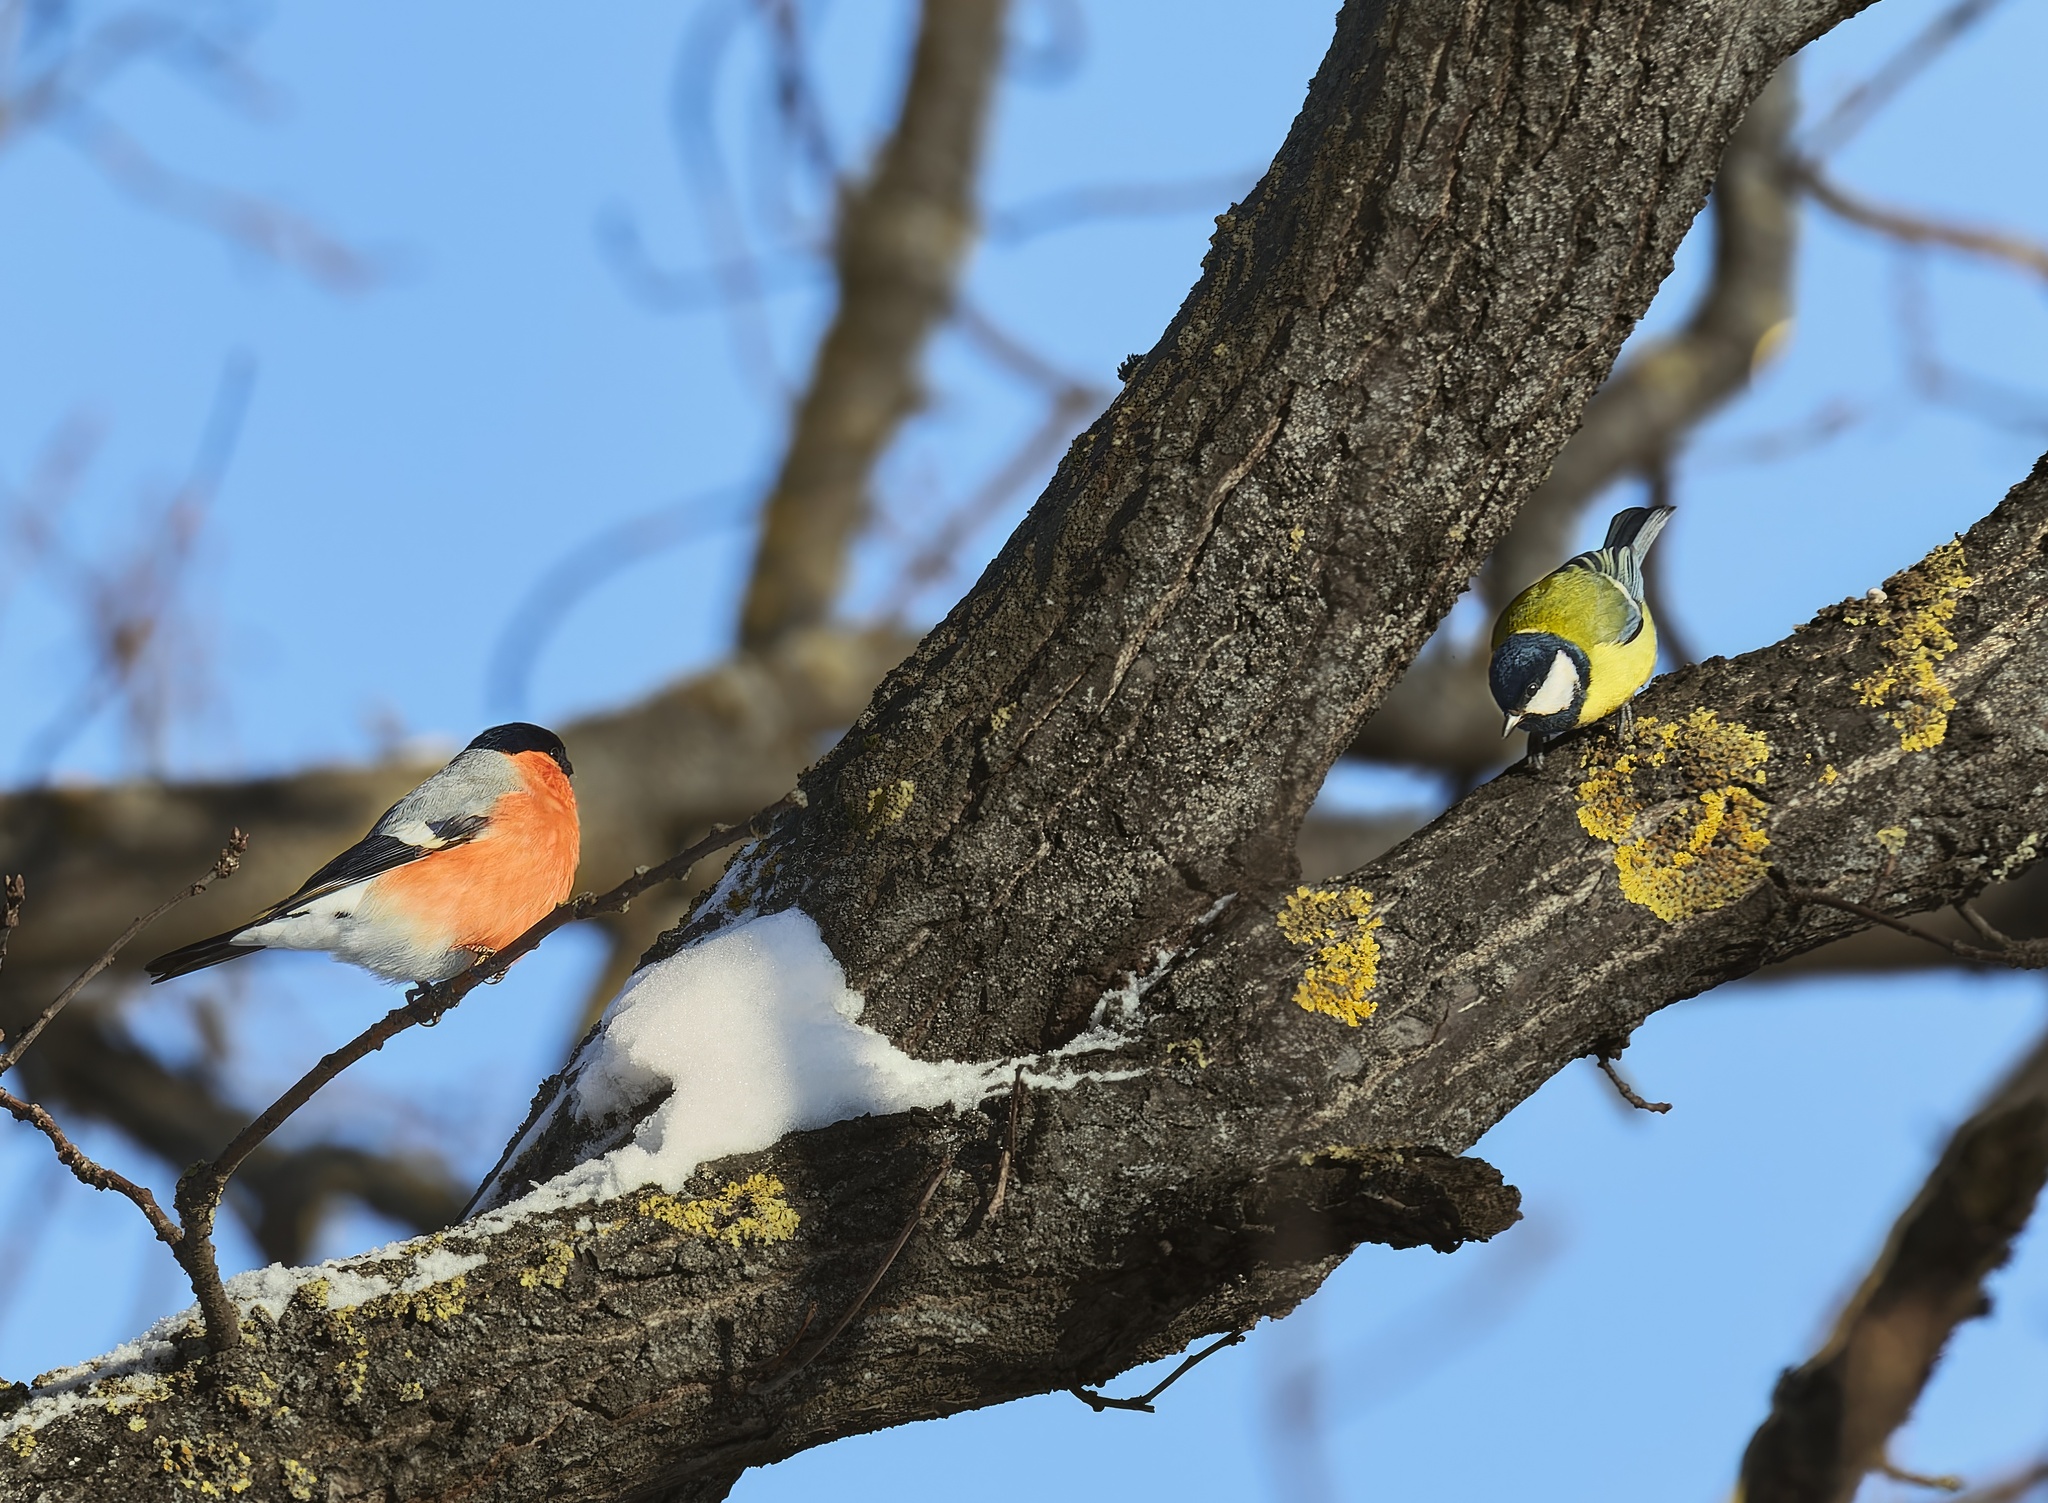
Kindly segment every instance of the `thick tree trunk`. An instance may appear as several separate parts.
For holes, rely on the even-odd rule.
[[[84,1375],[49,1385],[0,1435],[6,1498],[142,1498],[186,1478],[298,1497],[715,1498],[742,1469],[835,1437],[1089,1380],[1292,1306],[1360,1239],[1453,1246],[1510,1224],[1515,1195],[1461,1150],[1569,1060],[1617,1044],[1650,1011],[1834,938],[1856,921],[1790,900],[1781,881],[1904,913],[1939,906],[2025,868],[2048,818],[2048,469],[2039,470],[1965,539],[1772,648],[1671,676],[1646,696],[1633,748],[1599,733],[1482,789],[1385,857],[1344,881],[1292,894],[1294,834],[1313,791],[1544,473],[1665,269],[1744,106],[1782,59],[1853,2],[1497,5],[1350,4],[1296,129],[1261,188],[1221,224],[1202,284],[1113,410],[1081,441],[1005,553],[803,783],[811,801],[755,854],[781,863],[754,901],[812,913],[881,1027],[920,1055],[996,1059],[1071,1038],[1099,997],[1135,971],[1152,977],[1114,1078],[1024,1096],[1003,1213],[989,1217],[1009,1106],[846,1122],[713,1167],[694,1203],[653,1195],[451,1234],[392,1261],[378,1297],[302,1294],[227,1362],[158,1351],[149,1378]],[[521,1176],[559,1167],[589,1146],[560,1138],[527,1156]],[[907,1230],[901,1251],[842,1335],[819,1348]]]

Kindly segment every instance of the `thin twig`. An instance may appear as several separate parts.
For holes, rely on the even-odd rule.
[[[1807,135],[1804,149],[1818,157],[1838,150],[1873,118],[1909,81],[1935,61],[1942,52],[1999,4],[2001,0],[1957,0],[1883,63],[1871,75],[1844,94]]]
[[[2000,934],[1965,904],[1962,909],[1964,916],[1979,933],[1995,940],[1999,948],[1986,948],[1951,939],[1913,926],[1876,908],[1815,890],[1780,884],[1787,899],[1796,904],[1820,906],[1848,913],[1946,950],[1958,958],[1975,963],[1996,964],[2021,969],[2040,969],[2048,966],[2048,941],[2009,938]]]
[[[1155,1413],[1154,1401],[1188,1371],[1221,1349],[1238,1344],[1245,1340],[1249,1332],[1240,1330],[1225,1335],[1182,1361],[1159,1383],[1145,1393],[1136,1397],[1116,1398],[1079,1386],[1067,1390],[1097,1413],[1110,1409]]]
[[[230,877],[238,868],[249,838],[236,828],[208,871],[197,880],[136,919],[79,976],[63,989],[0,1059],[0,1076],[14,1067],[46,1026],[152,922],[179,904],[204,892],[215,880]],[[9,897],[8,928],[14,924],[13,897]]]
[[[1931,245],[2000,262],[2048,281],[2048,246],[2009,231],[1957,223],[1872,202],[1842,188],[1809,162],[1795,168],[1795,177],[1814,201],[1840,218],[1887,237],[1913,245]]]
[[[2017,1503],[2035,1490],[2048,1486],[2048,1460],[2042,1460],[2010,1477],[1959,1497],[1955,1503]]]
[[[1881,1458],[1875,1470],[1887,1478],[1904,1484],[1952,1494],[1962,1492],[1968,1487],[1964,1479],[1954,1474],[1932,1475],[1918,1473],[1899,1467],[1887,1458]]]
[[[133,1202],[146,1216],[159,1239],[175,1248],[181,1237],[179,1229],[162,1210],[148,1189],[99,1164],[76,1147],[43,1107],[0,1089],[0,1105],[18,1120],[37,1128],[50,1140],[58,1158],[82,1183],[97,1190],[114,1190]]]
[[[20,910],[25,899],[25,878],[17,873],[5,877],[0,884],[0,965],[4,965],[8,944],[19,921]]]
[[[831,1329],[806,1355],[780,1374],[754,1383],[749,1390],[752,1394],[765,1396],[784,1388],[823,1353],[857,1316],[897,1258],[920,1223],[929,1203],[952,1166],[953,1160],[950,1153],[933,1172],[909,1218],[886,1254],[859,1294]]]
[[[1004,1206],[1013,1161],[1016,1153],[1020,1108],[1026,1093],[1023,1077],[1023,1067],[1019,1066],[1014,1077],[1009,1102],[1005,1144],[1000,1157],[996,1182],[983,1218],[984,1224],[995,1219]]]
[[[1649,1101],[1636,1092],[1620,1074],[1616,1067],[1614,1057],[1604,1052],[1596,1052],[1593,1056],[1598,1066],[1626,1102],[1635,1109],[1658,1114],[1668,1113],[1672,1108],[1671,1103]]]

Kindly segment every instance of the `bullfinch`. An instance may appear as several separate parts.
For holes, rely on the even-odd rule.
[[[298,890],[240,927],[159,956],[145,967],[156,983],[268,948],[325,951],[388,979],[428,983],[444,980],[502,948],[569,896],[579,858],[580,830],[568,756],[559,736],[535,724],[512,723],[485,730],[448,764],[387,810],[365,837],[314,873]]]
[[[1621,711],[1624,737],[1633,729],[1628,703],[1652,675],[1657,655],[1656,629],[1645,596],[1643,560],[1674,509],[1658,506],[1623,510],[1612,518],[1602,547],[1575,556],[1510,601],[1494,627],[1489,678],[1492,695],[1506,716],[1503,736],[1521,728],[1529,734],[1529,761],[1540,767],[1545,740]]]

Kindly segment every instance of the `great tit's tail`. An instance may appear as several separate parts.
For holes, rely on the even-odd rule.
[[[1602,547],[1602,551],[1619,551],[1625,549],[1632,553],[1639,568],[1653,543],[1674,512],[1673,507],[1660,505],[1652,507],[1634,507],[1623,510],[1612,518]]]
[[[1627,508],[1613,516],[1602,547],[1579,556],[1570,563],[1592,568],[1620,581],[1634,600],[1640,601],[1644,596],[1643,562],[1648,550],[1675,511],[1673,507],[1661,506]]]
[[[146,963],[145,969],[153,982],[160,982],[223,963],[265,948],[261,945],[237,941],[235,936],[242,931],[237,930],[206,938],[164,954]]]

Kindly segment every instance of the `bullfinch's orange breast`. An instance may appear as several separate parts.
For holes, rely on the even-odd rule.
[[[427,932],[450,935],[450,947],[501,950],[571,894],[579,858],[580,830],[573,788],[556,763],[543,752],[522,752],[512,758],[523,788],[501,796],[491,811],[489,827],[474,840],[396,869],[379,880],[387,896]]]

